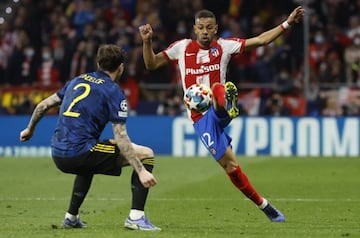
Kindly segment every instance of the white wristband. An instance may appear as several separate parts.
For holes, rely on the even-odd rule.
[[[286,21],[285,21],[280,25],[283,30],[289,29],[290,28],[290,24]]]

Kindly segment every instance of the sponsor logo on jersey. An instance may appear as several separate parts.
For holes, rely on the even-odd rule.
[[[215,64],[211,65],[205,65],[199,66],[201,67],[197,69],[191,68],[186,68],[185,72],[187,76],[189,74],[190,74],[194,75],[206,73],[218,70],[220,70],[220,64]]]

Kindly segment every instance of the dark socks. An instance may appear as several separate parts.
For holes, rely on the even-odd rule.
[[[93,175],[83,176],[77,175],[75,178],[71,199],[68,211],[69,214],[76,215],[79,213],[79,209],[85,198],[89,190],[91,183],[92,183]]]
[[[144,211],[145,205],[147,198],[149,190],[149,189],[144,187],[140,181],[138,176],[136,172],[134,171],[133,171],[131,179],[132,200],[132,204],[131,209],[134,209]],[[154,165],[154,158],[149,158],[142,160],[142,162],[145,168],[150,172],[152,172]]]

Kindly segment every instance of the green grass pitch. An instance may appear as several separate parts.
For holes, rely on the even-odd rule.
[[[158,185],[151,189],[146,209],[146,213],[152,222],[164,230],[157,232],[130,231],[123,228],[123,223],[128,214],[130,205],[130,168],[125,168],[120,178],[101,175],[95,176],[91,189],[81,209],[82,220],[88,224],[88,229],[65,230],[59,228],[68,205],[73,181],[73,175],[64,174],[57,170],[51,159],[47,158],[0,158],[0,238],[21,237],[33,238],[50,237],[103,238],[119,237],[123,238],[132,237],[197,238],[272,237],[276,238],[289,237],[360,237],[360,158],[276,158],[264,157],[252,158],[238,157],[239,162],[255,188],[285,214],[287,221],[283,223],[271,223],[259,209],[234,188],[220,167],[210,158],[176,158],[163,156],[158,158],[154,173],[158,180]]]

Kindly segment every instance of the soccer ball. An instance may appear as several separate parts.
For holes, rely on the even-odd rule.
[[[187,88],[184,94],[184,101],[186,108],[194,112],[202,113],[206,111],[210,106],[212,101],[212,92],[210,88],[203,84],[196,83]]]

